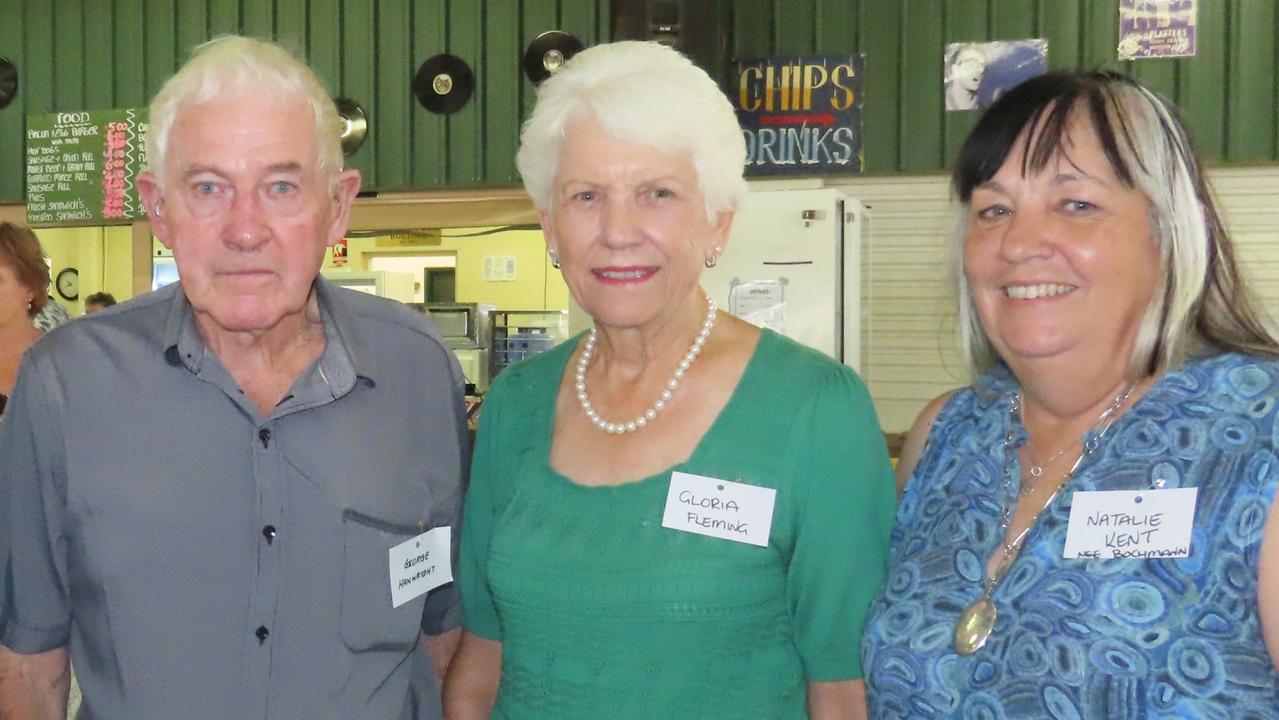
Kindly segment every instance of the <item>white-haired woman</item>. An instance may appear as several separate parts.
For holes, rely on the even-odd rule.
[[[865,716],[858,649],[865,610],[883,578],[893,501],[888,457],[866,389],[849,369],[777,335],[718,311],[698,285],[700,272],[725,250],[735,207],[743,191],[744,141],[728,101],[708,76],[675,51],[654,43],[621,42],[583,51],[544,84],[522,137],[517,166],[538,209],[550,253],[579,304],[596,320],[594,330],[501,375],[485,402],[464,517],[460,579],[466,632],[446,683],[446,709],[451,718],[839,718]]]
[[[964,345],[977,378],[972,386],[937,399],[922,413],[908,439],[897,473],[905,485],[893,538],[892,571],[868,619],[864,653],[872,717],[1145,718],[1279,718],[1279,513],[1272,502],[1279,482],[1279,346],[1251,303],[1200,167],[1171,105],[1132,79],[1109,73],[1059,73],[1034,78],[1004,95],[979,121],[957,158],[952,180],[964,210],[955,255]]]

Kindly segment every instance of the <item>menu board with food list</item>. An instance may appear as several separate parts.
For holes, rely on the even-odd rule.
[[[138,108],[28,115],[26,133],[26,194],[28,222],[34,224],[69,224],[125,222],[145,216],[145,211],[137,195],[134,179],[146,166],[147,110]]]

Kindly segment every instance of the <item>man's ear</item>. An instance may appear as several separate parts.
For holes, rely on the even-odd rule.
[[[163,194],[157,179],[152,171],[145,171],[136,176],[135,183],[139,196],[147,212],[147,217],[152,226],[152,230],[155,235],[166,248],[173,249],[171,228],[164,214],[163,207],[164,203]]]
[[[332,182],[332,189],[330,193],[330,201],[332,205],[332,224],[330,230],[330,246],[345,236],[349,222],[351,208],[362,184],[362,179],[359,169],[348,169],[340,172]]]

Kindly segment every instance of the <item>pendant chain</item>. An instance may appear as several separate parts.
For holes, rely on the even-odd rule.
[[[983,647],[993,630],[997,616],[997,608],[992,598],[994,592],[1019,554],[1029,533],[1035,526],[1039,518],[1053,503],[1068,484],[1084,459],[1098,448],[1102,438],[1113,424],[1120,409],[1131,395],[1135,385],[1130,383],[1114,399],[1110,406],[1100,414],[1081,439],[1082,447],[1078,456],[1056,485],[1051,494],[1012,541],[1002,540],[1002,552],[993,572],[988,570],[980,596],[966,607],[957,621],[953,640],[955,651],[962,656],[970,655]],[[1018,391],[1009,401],[1009,425],[1005,432],[1003,443],[1004,458],[1003,501],[1000,518],[1000,527],[1005,539],[1018,494],[1013,487],[1013,466],[1016,451],[1014,428],[1021,423],[1022,394]],[[1058,452],[1049,462],[1063,454]]]

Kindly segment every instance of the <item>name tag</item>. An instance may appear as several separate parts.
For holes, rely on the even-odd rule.
[[[1083,491],[1074,493],[1065,543],[1064,558],[1188,558],[1198,488],[1175,488],[1137,491]]]
[[[419,596],[453,580],[451,572],[451,528],[446,526],[435,528],[389,549],[389,560],[390,578],[393,608],[397,608]]]
[[[768,543],[776,490],[703,476],[674,471],[671,478],[662,524],[666,528],[765,547]]]

